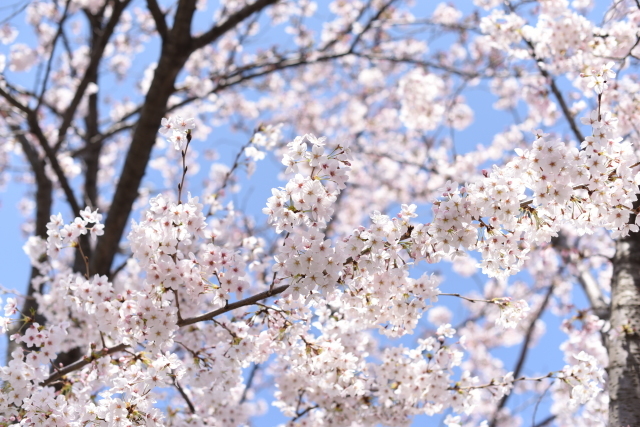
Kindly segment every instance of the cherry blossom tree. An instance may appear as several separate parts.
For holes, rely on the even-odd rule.
[[[1,9],[0,43],[0,185],[24,184],[24,248],[32,267],[25,292],[5,288],[2,329],[10,337],[5,366],[1,367],[0,425],[54,426],[250,426],[272,406],[289,426],[403,426],[429,415],[449,426],[640,425],[640,249],[638,187],[640,11],[639,1],[617,0],[606,6],[591,0],[484,0],[437,4],[397,0],[222,0],[38,0],[17,2]],[[543,315],[559,320],[565,338],[546,373],[527,369],[532,350],[548,336]],[[279,175],[283,183],[260,195],[262,213],[242,206],[255,170],[258,176]],[[475,116],[489,114],[500,124],[496,133],[469,135]],[[222,133],[234,139],[234,155],[220,157]],[[478,290],[456,288],[455,274],[478,281]],[[516,364],[498,357],[509,346]],[[278,159],[277,171],[269,167],[265,159]],[[525,406],[514,404],[513,395],[527,399]],[[483,97],[482,112],[471,106]],[[454,317],[451,300],[461,305]]]

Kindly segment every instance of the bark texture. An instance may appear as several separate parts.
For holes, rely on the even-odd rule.
[[[635,427],[640,425],[640,233],[631,233],[630,235],[617,241],[613,267],[611,313],[611,329],[620,332],[618,337],[613,336],[607,339],[607,348],[609,356],[608,383],[610,399],[609,412],[609,426]]]

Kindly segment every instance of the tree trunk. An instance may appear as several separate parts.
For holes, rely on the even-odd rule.
[[[616,242],[616,252],[613,262],[613,275],[611,285],[611,330],[620,333],[612,335],[606,340],[609,357],[609,366],[608,370],[610,402],[609,407],[609,426],[615,427],[640,426],[640,233],[630,233],[627,237],[620,239]]]

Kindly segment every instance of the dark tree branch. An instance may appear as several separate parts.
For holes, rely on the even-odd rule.
[[[106,25],[101,31],[101,35],[93,47],[89,63],[83,77],[79,83],[73,98],[62,117],[62,122],[59,127],[58,132],[58,139],[54,147],[54,151],[58,151],[63,143],[67,132],[72,122],[78,107],[83,97],[88,86],[93,80],[98,68],[109,40],[114,31],[116,26],[120,19],[122,13],[132,0],[122,0],[120,1],[115,1],[109,20]]]
[[[534,43],[524,37],[521,38],[529,48],[529,52],[537,67],[540,73],[549,83],[551,90],[555,97],[574,135],[579,143],[584,141],[584,137],[578,127],[573,116],[570,111],[563,96],[558,87],[554,79],[545,68],[545,64],[541,59],[536,56]],[[510,1],[506,1],[505,3],[508,9],[515,13],[515,8]]]
[[[533,426],[534,427],[544,427],[549,425],[554,421],[557,416],[555,415],[551,415],[546,418]]]
[[[6,91],[1,87],[0,88],[0,96],[2,96],[8,103],[16,108],[26,114],[29,114],[31,111],[31,109],[24,105],[16,99],[16,98]]]
[[[98,94],[94,93],[88,97],[88,109],[85,119],[85,152],[82,157],[85,164],[85,174],[84,193],[85,203],[89,205],[93,208],[97,207],[98,193],[98,185],[99,159],[103,145],[102,141],[94,142],[100,134],[99,127]],[[102,38],[102,30],[100,20],[90,15],[88,17],[91,30],[91,42],[90,47],[92,51],[100,48],[99,44]],[[99,79],[98,70],[97,66],[91,74],[86,74],[90,83],[98,84]]]
[[[161,56],[139,117],[125,161],[105,223],[105,234],[98,240],[91,266],[92,272],[103,275],[108,275],[135,200],[138,196],[138,190],[148,164],[162,118],[166,111],[166,106],[169,98],[174,91],[174,81],[189,56],[185,46],[169,42],[163,45]]]
[[[64,11],[59,23],[57,31],[51,43],[51,52],[49,57],[47,63],[40,93],[38,97],[38,102],[35,110],[38,110],[43,101],[46,90],[48,79],[50,74],[53,61],[54,57],[55,49],[58,40],[63,33],[63,26],[66,19],[68,15],[68,10],[71,0],[67,0],[65,4]]]
[[[370,8],[373,0],[369,0],[369,2],[361,8],[358,14],[341,33],[341,36],[345,36],[353,30],[354,24],[360,20],[364,15],[367,9]],[[337,43],[340,39],[340,37],[336,37],[331,40],[327,42],[324,46],[318,50],[322,52],[326,51]]]
[[[168,37],[168,29],[165,18],[165,15],[160,8],[156,0],[147,0],[147,5],[156,25],[156,28],[163,41]]]
[[[124,344],[120,344],[109,348],[104,351],[97,352],[90,357],[86,357],[55,371],[49,378],[43,381],[40,385],[44,387],[51,385],[68,374],[84,367],[88,365],[98,358],[113,354],[125,350],[128,346]]]
[[[139,116],[125,160],[105,224],[105,233],[98,241],[91,263],[92,272],[103,275],[109,275],[111,267],[135,200],[138,196],[138,190],[148,164],[162,118],[165,113],[168,100],[175,90],[174,84],[178,74],[183,67],[190,54],[189,47],[191,39],[189,35],[192,16],[195,11],[195,0],[181,0],[178,6],[174,26],[163,43],[159,61]]]
[[[47,176],[45,172],[45,161],[39,157],[37,152],[28,140],[22,129],[15,125],[9,125],[10,129],[14,132],[14,136],[18,141],[29,163],[35,178],[36,186],[36,207],[35,230],[35,235],[45,239],[47,238],[47,224],[50,220],[50,215],[52,203],[52,193],[53,185],[51,181]]]
[[[50,146],[46,137],[40,127],[37,117],[37,113],[21,103],[5,90],[0,87],[0,96],[4,97],[9,103],[21,111],[25,113],[30,132],[34,135],[37,140],[44,151],[53,169],[64,192],[68,202],[71,207],[74,214],[79,215],[80,209],[73,192],[59,163],[55,154]]]
[[[216,41],[220,37],[234,28],[244,20],[253,14],[262,10],[268,6],[276,3],[280,0],[258,0],[253,3],[246,6],[242,9],[232,14],[223,22],[216,25],[203,34],[193,39],[191,47],[192,50],[196,50]]]
[[[243,20],[278,0],[260,0],[232,15],[223,23],[214,27],[207,33],[194,40],[190,36],[192,18],[195,11],[195,0],[181,0],[177,8],[174,24],[162,46],[161,56],[139,117],[112,202],[110,210],[105,222],[105,233],[99,240],[92,260],[91,269],[93,273],[108,275],[129,217],[134,202],[138,195],[138,190],[146,169],[162,118],[166,112],[168,99],[175,91],[174,85],[178,74],[193,51],[215,40],[226,32],[232,29]]]
[[[73,191],[57,159],[57,157],[54,151],[49,144],[47,139],[40,127],[37,119],[37,115],[34,111],[30,111],[27,115],[27,123],[29,124],[30,132],[35,136],[45,153],[48,160],[58,179],[58,181],[65,195],[74,215],[79,217],[80,208]]]
[[[585,139],[583,135],[579,129],[575,121],[574,117],[571,113],[562,94],[557,86],[554,78],[549,75],[549,74],[543,67],[539,61],[536,61],[536,64],[542,76],[546,78],[549,82],[552,92],[556,98],[560,106],[564,116],[567,120],[574,135],[580,144]]]
[[[196,8],[197,0],[179,0],[175,14],[173,26],[169,32],[167,40],[171,43],[178,43],[185,49],[192,40],[191,29],[192,21]],[[188,56],[192,51],[184,52]]]
[[[72,59],[73,55],[70,43],[63,29],[61,36],[62,42],[68,57]],[[76,78],[78,74],[76,68],[71,64],[73,63],[69,62],[69,67],[70,75],[71,77]]]
[[[174,385],[182,397],[185,401],[191,413],[194,414],[196,413],[196,410],[193,404],[190,399],[187,395],[184,390],[180,385],[176,378],[175,380],[174,378]]]
[[[266,291],[228,305],[224,308],[212,311],[201,316],[185,319],[177,323],[179,327],[190,325],[202,321],[211,320],[217,316],[238,308],[254,304],[259,301],[279,294],[285,291],[290,285],[284,285]],[[95,359],[113,354],[117,352],[125,350],[129,346],[125,344],[120,344],[102,351],[97,351],[92,353],[91,357],[86,357],[70,364],[61,369],[57,369],[50,377],[41,383],[42,386],[50,385],[70,373],[80,369],[89,364]]]
[[[298,413],[297,412],[295,417],[291,419],[291,422],[294,422],[301,418],[311,411],[315,409],[319,408],[319,405],[308,406],[304,411]]]
[[[290,285],[283,285],[260,293],[244,299],[231,304],[228,304],[224,307],[198,316],[184,319],[177,324],[181,327],[204,321],[211,320],[220,315],[238,308],[254,304],[259,301],[279,294],[285,291]]]
[[[252,368],[250,372],[244,389],[239,403],[241,404],[245,402],[246,401],[248,392],[252,386],[256,373],[260,368],[260,364],[256,363],[255,363]]]
[[[374,17],[371,18],[364,27],[362,31],[358,33],[352,42],[348,53],[353,53],[358,43],[361,39],[364,34],[370,29],[374,22],[378,21],[384,13],[393,3],[398,0],[390,0],[380,8]]]

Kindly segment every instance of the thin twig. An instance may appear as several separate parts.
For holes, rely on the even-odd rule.
[[[84,262],[86,270],[86,271],[85,275],[88,280],[90,277],[90,270],[88,258],[84,253],[82,249],[82,245],[78,241],[76,244],[79,251],[81,257]]]
[[[536,402],[532,416],[532,425],[535,425],[535,419],[538,408],[545,394],[546,394],[553,384],[553,382],[550,382],[543,393],[539,397],[536,401]],[[547,420],[544,420],[540,423],[543,423]]]
[[[308,407],[305,410],[299,413],[297,413],[295,417],[290,420],[290,422],[294,422],[296,421],[305,415],[312,410],[319,408],[319,405],[316,405]]]
[[[252,385],[256,373],[260,367],[260,364],[256,363],[257,364],[254,364],[250,372],[248,377],[247,382],[243,391],[239,404],[241,404],[245,402],[247,397],[248,392]]]
[[[543,301],[537,313],[530,323],[526,333],[525,337],[513,374],[513,378],[518,378],[523,367],[528,353],[530,340],[533,338],[533,333],[535,329],[535,325],[537,321],[542,315],[549,301],[555,285],[551,284],[548,288]],[[495,410],[490,425],[491,427],[495,427],[497,424],[500,411],[506,404],[511,394],[508,394],[503,396]]]
[[[188,406],[191,413],[194,414],[196,413],[196,410],[192,402],[178,382],[174,377],[174,385],[175,387],[183,398]]]
[[[481,299],[474,299],[463,296],[461,294],[455,293],[439,293],[438,296],[454,296],[468,301],[472,303],[479,302],[491,303],[495,303],[494,301]]]
[[[182,190],[183,192],[185,178],[188,170],[188,166],[186,164],[186,154],[190,144],[192,137],[191,131],[188,130],[186,135],[187,143],[184,150],[181,151],[182,161],[182,166],[183,168],[181,181],[178,185],[178,204],[182,204],[181,200]]]

